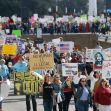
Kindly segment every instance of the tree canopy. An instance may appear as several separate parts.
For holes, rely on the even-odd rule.
[[[55,12],[56,6],[57,5],[59,6],[58,10],[58,14],[65,14],[65,7],[67,7],[68,11],[69,14],[73,13],[75,8],[76,13],[77,12],[81,12],[81,10],[85,13],[87,13],[88,7],[88,0],[0,0],[0,15],[3,16],[10,16],[14,14],[17,14],[19,16],[23,15],[30,16],[34,13],[38,13],[40,15],[48,14],[48,8],[51,8],[52,10],[52,14],[56,13]],[[99,3],[98,4],[102,1],[100,0],[98,0]]]

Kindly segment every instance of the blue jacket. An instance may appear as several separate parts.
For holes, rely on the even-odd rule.
[[[77,101],[80,101],[80,99],[83,93],[83,87],[79,84],[74,84],[74,88],[77,88],[77,90],[75,94],[75,96],[77,99]],[[91,93],[90,89],[86,84],[86,88],[87,88],[89,92],[88,97],[87,99],[89,104],[91,105],[92,104],[91,99]]]
[[[9,73],[9,70],[7,66],[5,65],[0,65],[1,69],[0,67],[0,76],[4,78],[8,78],[7,77]]]

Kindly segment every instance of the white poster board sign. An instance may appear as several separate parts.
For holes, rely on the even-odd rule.
[[[42,38],[42,29],[41,28],[37,28],[37,38]]]
[[[0,101],[4,100],[8,95],[10,90],[10,83],[8,79],[6,83],[4,82],[5,83],[1,83],[0,92]]]
[[[38,18],[38,14],[33,14],[35,22]]]
[[[62,66],[62,75],[65,76],[77,76],[78,72],[78,63],[63,63]]]
[[[93,53],[93,49],[86,49],[86,62],[93,62],[92,53]]]
[[[52,43],[55,45],[59,44],[60,42],[60,38],[56,38],[58,39],[52,39]]]
[[[4,45],[5,44],[5,40],[6,40],[5,36],[1,35],[0,36],[0,45]]]
[[[105,56],[105,60],[110,61],[111,61],[111,48],[106,48],[108,49],[104,49],[103,52]]]
[[[57,46],[57,50],[62,53],[66,53],[71,52],[73,51],[74,43],[75,42],[69,41],[65,42],[60,42]]]
[[[111,61],[103,61],[102,72],[102,77],[105,78],[111,79]]]

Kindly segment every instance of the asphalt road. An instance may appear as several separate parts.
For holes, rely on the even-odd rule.
[[[11,90],[9,96],[4,100],[3,105],[3,110],[6,111],[26,111],[25,96],[14,96],[13,94],[13,90]],[[42,98],[38,98],[36,99],[37,103],[37,111],[43,111],[43,103]],[[69,111],[75,111],[74,106],[74,104],[73,97],[70,103],[70,106]],[[92,111],[91,108],[90,111]],[[33,111],[32,109],[31,111]]]

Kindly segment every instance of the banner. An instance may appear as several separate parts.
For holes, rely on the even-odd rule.
[[[36,76],[29,72],[23,73],[25,72],[21,73],[23,72],[20,73],[18,72],[14,74],[14,92],[16,95],[31,94],[35,94],[39,93],[39,86],[41,85],[42,81],[38,76]]]
[[[103,61],[102,72],[102,77],[104,78],[111,79],[111,61]]]
[[[21,37],[21,30],[12,30],[12,34],[18,36],[16,37]]]
[[[77,76],[78,72],[78,63],[63,63],[62,66],[62,75],[65,76]]]
[[[54,58],[52,53],[45,53],[41,54],[30,54],[29,60],[30,66],[30,70],[43,69],[49,69],[54,67]]]
[[[0,35],[0,45],[4,45],[5,44],[5,40],[6,38],[2,35]]]
[[[57,50],[62,53],[73,52],[74,42],[70,41],[66,41],[68,42],[60,42],[57,46]]]
[[[13,43],[17,44],[18,43],[17,36],[13,35],[6,35],[5,38],[6,36],[5,44],[15,44]]]
[[[15,44],[5,44],[4,46],[3,44],[2,50],[2,54],[11,55],[16,55],[17,49],[17,45]]]

